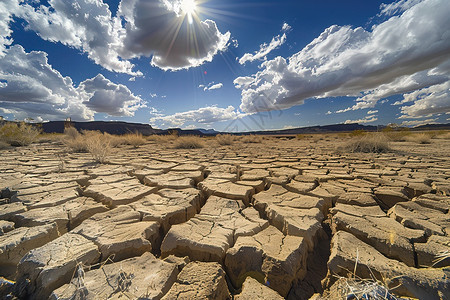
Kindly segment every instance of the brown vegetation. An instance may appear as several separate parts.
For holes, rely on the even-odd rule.
[[[176,139],[175,143],[174,148],[179,149],[192,149],[203,148],[204,146],[203,140],[199,137],[195,136],[184,136]]]
[[[262,136],[254,135],[246,135],[242,137],[241,137],[240,141],[243,143],[261,143],[263,141],[263,137]]]
[[[40,133],[39,129],[31,125],[24,123],[19,123],[9,122],[0,127],[0,141],[8,144],[12,146],[26,146],[36,141]]]
[[[216,136],[216,140],[219,145],[231,145],[236,140],[235,136],[228,134],[220,134]]]
[[[384,134],[380,133],[374,133],[370,134],[365,134],[354,137],[353,139],[344,145],[341,149],[348,152],[379,153],[386,152],[390,151],[389,143],[389,139]]]

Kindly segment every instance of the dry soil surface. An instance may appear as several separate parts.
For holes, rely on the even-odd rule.
[[[43,299],[203,299],[308,299],[313,296],[317,299],[341,277],[381,280],[397,295],[425,299],[443,299],[450,294],[449,266],[450,236],[450,162],[449,158],[450,140],[434,139],[427,146],[405,141],[392,143],[393,152],[380,154],[340,153],[335,149],[345,140],[338,136],[322,136],[306,139],[266,139],[261,143],[240,143],[220,147],[212,137],[205,148],[188,150],[174,149],[169,141],[163,144],[150,141],[139,148],[124,146],[118,147],[105,164],[94,163],[89,153],[71,153],[56,141],[0,151],[0,277],[0,298],[13,293],[17,298]]]

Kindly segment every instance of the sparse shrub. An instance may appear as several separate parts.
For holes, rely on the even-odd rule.
[[[431,142],[431,135],[426,133],[416,133],[418,134],[413,134],[408,136],[406,139],[407,141],[411,142],[415,142],[421,144],[430,144]]]
[[[192,149],[203,148],[204,146],[203,142],[200,137],[194,136],[184,136],[177,138],[177,139],[175,143],[174,148],[179,149]]]
[[[388,152],[390,149],[388,139],[384,134],[380,133],[375,133],[371,134],[367,134],[360,136],[355,137],[340,149],[342,150],[352,152],[375,153],[379,153]]]
[[[134,146],[132,147],[137,148],[140,146],[145,144],[146,142],[146,140],[141,133],[135,133],[133,134],[127,134],[123,136],[123,140],[124,139],[126,144],[129,145]]]
[[[96,162],[103,163],[107,162],[107,158],[111,153],[111,146],[109,138],[103,134],[95,132],[95,134],[90,134],[86,135],[85,139],[86,145],[88,151]]]
[[[72,127],[68,127],[64,129],[64,134],[69,138],[73,139],[77,138],[80,134],[76,128]]]
[[[19,123],[9,122],[5,124],[0,128],[0,140],[12,146],[26,146],[36,141],[40,133],[39,129],[31,125],[24,123]]]
[[[262,136],[252,135],[246,135],[241,138],[241,142],[246,143],[261,143],[263,141],[263,137]]]
[[[353,131],[349,134],[352,138],[353,137],[363,136],[367,134],[367,131],[363,130],[355,130]]]
[[[217,141],[219,145],[230,145],[235,141],[235,137],[233,135],[227,134],[220,134],[216,136],[216,141]]]
[[[8,149],[10,146],[9,144],[3,141],[0,141],[0,150]]]
[[[107,134],[108,133],[103,134],[97,131],[82,131],[82,134],[74,135],[76,134],[68,135],[63,139],[63,143],[74,152],[89,152],[92,156],[95,161],[101,163],[105,163],[107,159],[111,152],[111,140],[114,140],[114,136]]]

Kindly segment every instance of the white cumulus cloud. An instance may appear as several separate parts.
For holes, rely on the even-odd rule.
[[[361,124],[370,123],[374,122],[378,120],[378,117],[375,115],[370,115],[363,118],[355,120],[347,120],[343,123],[346,124],[350,124],[357,123]]]
[[[412,127],[429,124],[435,124],[437,120],[437,118],[433,118],[431,119],[421,120],[417,120],[403,121],[401,124],[401,126],[412,126]]]
[[[212,82],[206,85],[199,85],[199,88],[201,88],[205,91],[208,91],[220,89],[223,87],[223,83],[218,83]]]
[[[214,21],[194,18],[192,24],[185,20],[185,16],[180,10],[181,0],[121,0],[117,14],[113,15],[108,5],[102,1],[94,0],[80,0],[76,1],[58,0],[49,0],[48,4],[32,5],[26,2],[22,2],[18,6],[18,0],[6,0],[0,3],[0,54],[5,46],[11,44],[9,22],[13,15],[24,19],[27,23],[26,28],[35,32],[43,39],[53,42],[58,42],[85,52],[92,61],[111,71],[126,73],[135,76],[142,76],[141,71],[136,71],[130,59],[142,57],[151,57],[151,64],[165,70],[174,70],[185,69],[198,66],[212,59],[218,52],[226,50],[230,37],[230,32],[222,34]]]
[[[187,122],[194,122],[204,124],[212,124],[210,123],[232,120],[243,117],[245,115],[235,110],[234,106],[229,106],[226,108],[222,108],[215,106],[207,106],[209,107],[198,108],[200,109],[176,113],[172,115],[160,116],[152,117],[150,120],[151,123],[159,123],[163,126],[175,126],[179,127],[183,126]]]
[[[152,56],[151,64],[165,70],[178,70],[198,66],[206,62],[210,62],[219,51],[225,51],[231,36],[230,32],[221,33],[213,20],[202,21],[194,17],[191,25],[180,10],[182,0],[121,0],[118,13],[126,21],[124,36],[122,42],[121,56],[127,59],[142,56]]]
[[[254,75],[236,78],[234,82],[236,87],[242,90],[240,109],[245,112],[254,112],[266,110],[283,109],[302,104],[306,99],[343,96],[360,97],[356,106],[343,111],[373,107],[381,98],[400,93],[407,93],[432,84],[442,83],[449,80],[450,46],[450,2],[443,0],[426,0],[406,8],[401,15],[392,17],[368,31],[360,27],[354,29],[349,26],[331,26],[302,50],[288,58],[279,57],[261,64],[261,70]]]
[[[84,81],[76,88],[71,78],[63,76],[48,63],[47,53],[40,51],[25,52],[22,46],[15,45],[6,50],[4,57],[0,58],[0,105],[2,112],[14,114],[16,118],[21,119],[28,117],[36,119],[40,118],[48,120],[59,120],[70,117],[74,120],[93,120],[94,112],[103,112],[117,116],[133,115],[134,111],[143,105],[142,99],[132,94],[126,86],[113,83],[100,74],[93,78]]]
[[[137,109],[146,107],[141,98],[135,95],[124,85],[120,84],[116,84],[107,79],[103,75],[99,74],[95,77],[81,82],[77,90],[84,95],[84,98],[89,99],[83,102],[86,106],[96,112],[102,113],[106,113],[113,116],[132,116]]]
[[[260,49],[253,54],[249,53],[245,53],[239,60],[239,64],[243,65],[247,62],[252,62],[258,60],[266,60],[269,53],[278,48],[285,43],[286,39],[286,31],[288,31],[292,28],[286,23],[284,23],[281,30],[285,32],[282,35],[278,35],[272,38],[271,42],[269,44],[265,43],[264,42],[261,46],[260,44]]]
[[[406,105],[401,107],[401,112],[404,114],[399,118],[403,119],[412,118],[418,118],[429,117],[436,114],[446,113],[450,113],[450,81],[449,81],[442,84],[434,85],[427,88],[420,89],[403,95],[403,100],[394,103],[394,105],[398,105],[410,103],[412,102],[412,105]]]

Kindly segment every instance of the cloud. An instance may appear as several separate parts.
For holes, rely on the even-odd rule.
[[[78,88],[79,92],[85,94],[84,97],[89,99],[82,103],[94,111],[101,113],[106,113],[112,116],[133,116],[135,111],[140,108],[146,107],[142,99],[135,95],[124,85],[120,84],[116,84],[107,79],[103,75],[99,74],[95,77],[81,82]]]
[[[243,65],[247,62],[252,62],[256,60],[266,60],[269,53],[278,48],[283,44],[285,43],[286,39],[286,33],[281,34],[283,35],[278,35],[272,38],[271,42],[269,44],[265,43],[263,43],[260,47],[259,51],[256,51],[254,54],[246,53],[239,59],[239,64]],[[282,31],[286,32],[286,31],[290,30],[291,27],[286,23],[284,23],[282,27]]]
[[[328,111],[327,110],[326,115],[331,115],[333,113],[330,111]]]
[[[446,83],[435,85],[408,93],[403,95],[403,99],[393,104],[398,105],[413,102],[413,104],[408,106],[402,106],[401,109],[402,115],[400,119],[429,117],[435,114],[448,113],[450,112],[450,81],[446,82]]]
[[[245,115],[235,110],[234,106],[229,106],[226,108],[222,108],[215,106],[210,106],[184,112],[176,113],[172,115],[152,117],[150,120],[151,123],[161,123],[162,126],[175,126],[179,127],[183,126],[187,122],[195,122],[203,124],[212,124],[210,123],[232,120],[243,117]]]
[[[126,21],[122,48],[120,52],[122,57],[129,59],[141,56],[152,56],[151,64],[165,70],[176,70],[199,66],[205,62],[210,62],[218,52],[226,50],[231,34],[227,32],[223,34],[219,31],[215,22],[211,20],[202,21],[195,16],[191,25],[180,10],[181,0],[129,0],[120,2],[118,15]]]
[[[282,26],[282,31],[286,32],[292,29],[292,28],[288,23],[284,23]]]
[[[63,119],[67,117],[71,117],[75,120],[89,120],[93,119],[93,111],[89,109],[82,103],[83,99],[79,97],[79,94],[70,77],[64,77],[48,63],[47,54],[41,51],[33,51],[27,54],[21,45],[15,45],[6,50],[4,57],[0,59],[0,80],[5,83],[0,89],[0,105],[3,109],[4,113],[13,113],[16,118],[21,119],[28,117],[36,118],[40,116],[45,119]]]
[[[209,91],[219,89],[223,87],[223,84],[221,83],[216,83],[212,82],[207,85],[199,85],[199,88],[203,88],[204,91]]]
[[[18,0],[2,0],[0,3],[0,57],[4,55],[7,46],[11,45],[13,41],[11,37],[12,31],[9,25],[12,20],[13,15],[17,13],[19,9],[19,5]]]
[[[219,31],[215,22],[211,20],[201,21],[198,17],[193,19],[193,23],[189,24],[185,19],[185,15],[180,11],[181,0],[121,0],[117,14],[113,16],[108,5],[102,1],[81,0],[77,1],[53,0],[46,5],[33,6],[25,2],[21,3],[20,8],[8,13],[3,13],[1,7],[6,4],[0,4],[0,42],[10,35],[9,26],[5,27],[12,14],[26,20],[27,24],[26,28],[35,32],[43,39],[53,42],[58,42],[85,52],[91,60],[110,71],[126,73],[135,76],[142,76],[141,71],[134,71],[134,66],[129,60],[143,56],[151,57],[151,64],[165,70],[178,70],[198,66],[212,59],[220,51],[226,51],[230,36],[229,32],[223,34]],[[17,1],[7,0],[7,12]],[[6,45],[11,42],[3,41]]]
[[[379,15],[391,16],[395,14],[401,13],[412,7],[417,4],[423,1],[424,0],[402,0],[388,4],[381,4],[380,7],[381,11]]]
[[[22,46],[15,45],[6,50],[4,57],[0,59],[0,100],[0,104],[3,113],[13,113],[17,119],[22,119],[29,117],[36,119],[59,120],[70,117],[74,120],[93,120],[94,112],[104,112],[114,115],[132,115],[137,108],[143,105],[141,99],[130,92],[127,87],[113,83],[99,74],[94,78],[83,81],[79,86],[75,87],[71,78],[63,76],[48,63],[47,53],[40,51],[25,52]]]
[[[350,124],[357,123],[362,124],[374,122],[378,120],[378,117],[375,115],[369,115],[371,116],[367,116],[361,119],[353,120],[347,120],[343,123],[346,124]]]
[[[369,115],[378,113],[378,110],[370,110],[366,113]]]
[[[279,57],[261,64],[261,70],[254,75],[236,78],[234,82],[237,88],[242,89],[240,109],[245,112],[255,112],[263,110],[283,109],[302,104],[307,99],[343,96],[364,98],[357,109],[372,107],[381,97],[395,93],[407,93],[432,82],[449,81],[448,65],[450,60],[450,18],[450,3],[445,0],[426,0],[411,7],[398,16],[394,16],[382,23],[373,27],[371,31],[367,31],[360,27],[354,29],[349,26],[331,26],[302,50],[288,58]],[[407,83],[413,77],[416,81]]]
[[[436,124],[437,118],[433,118],[433,119],[420,120],[404,121],[401,124],[401,126],[417,126],[429,124]]]
[[[127,73],[132,75],[139,76],[143,73],[132,71],[134,66],[131,62],[120,58],[119,52],[122,47],[125,30],[122,26],[121,21],[119,17],[113,17],[108,5],[102,1],[91,1],[83,0],[77,1],[53,0],[48,2],[50,6],[41,5],[36,8],[30,5],[26,4],[21,5],[21,11],[18,16],[23,18],[28,22],[27,29],[35,31],[41,38],[53,42],[59,42],[65,45],[79,49],[87,53],[89,58],[106,69],[112,71]]]

